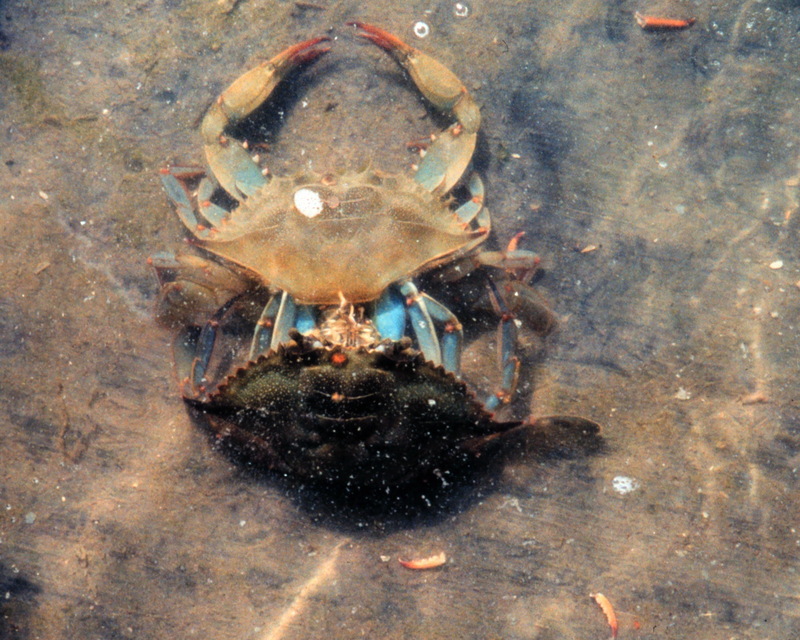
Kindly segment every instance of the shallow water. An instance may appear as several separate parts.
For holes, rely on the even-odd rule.
[[[0,4],[0,120],[3,124],[0,259],[7,277],[0,283],[0,395],[3,401],[0,505],[0,638],[490,638],[605,638],[609,626],[589,593],[603,592],[617,608],[621,638],[788,638],[800,636],[798,460],[799,159],[800,7],[796,2],[469,2],[469,17],[454,16],[452,2],[371,3],[323,2],[324,7],[273,1],[15,2]],[[343,23],[354,17],[379,24],[435,56],[459,74],[484,109],[478,157],[498,244],[522,229],[545,265],[537,284],[560,316],[559,330],[544,341],[524,334],[525,376],[516,415],[579,414],[603,424],[603,453],[545,462],[511,461],[462,505],[436,517],[387,526],[336,519],[281,485],[249,476],[211,448],[184,412],[171,372],[170,335],[153,323],[156,282],[144,261],[149,254],[179,245],[184,234],[161,189],[156,170],[169,162],[200,162],[201,150],[194,124],[210,100],[243,70],[293,43],[331,30],[335,49],[282,93],[269,137],[273,172],[367,158],[388,171],[409,166],[405,142],[428,134],[436,125],[408,82],[384,54],[357,41]],[[478,387],[494,372],[494,332],[471,330],[465,374]],[[652,15],[697,16],[697,24],[682,32],[644,33],[632,17],[635,9]],[[449,558],[443,569],[415,573],[399,566],[396,557],[424,557],[443,550]],[[411,29],[418,19],[430,24],[430,36],[420,41]],[[634,491],[620,494],[618,477],[633,478]]]

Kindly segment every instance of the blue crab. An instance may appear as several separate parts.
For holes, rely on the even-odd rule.
[[[173,167],[162,172],[164,187],[195,244],[211,256],[161,254],[150,258],[162,285],[158,315],[164,321],[182,328],[175,346],[184,399],[210,416],[215,431],[250,444],[269,466],[298,476],[374,477],[387,484],[418,474],[404,465],[391,471],[386,458],[426,459],[431,468],[446,458],[481,449],[489,440],[522,424],[494,422],[491,412],[513,395],[520,365],[515,353],[518,314],[531,319],[538,330],[547,332],[553,317],[527,283],[539,263],[534,253],[519,249],[515,237],[505,251],[480,251],[492,228],[481,179],[474,172],[466,178],[467,199],[452,209],[450,192],[460,183],[471,162],[481,118],[478,106],[457,76],[439,62],[378,27],[354,21],[358,34],[392,54],[434,108],[453,117],[454,123],[431,140],[412,177],[369,169],[325,174],[302,172],[288,178],[265,175],[240,142],[230,136],[230,129],[264,103],[289,71],[329,51],[322,36],[295,45],[241,76],[215,100],[202,121],[201,130],[208,170]],[[436,269],[446,278],[460,277],[479,267],[491,267],[501,275],[500,285],[488,280],[489,296],[500,318],[500,382],[497,390],[480,404],[458,378],[463,337],[461,322],[447,307],[415,286],[414,277]],[[239,314],[252,329],[247,364],[218,384],[206,380],[221,326],[233,314]],[[220,188],[237,202],[231,210],[215,203],[212,197]]]
[[[357,22],[361,35],[392,54],[435,108],[453,116],[456,122],[433,139],[413,176],[389,175],[376,170],[317,175],[306,171],[286,178],[265,176],[244,147],[227,130],[261,105],[288,72],[328,51],[323,36],[294,45],[240,77],[215,100],[202,122],[201,131],[209,173],[193,168],[168,167],[161,176],[167,193],[197,246],[221,259],[223,263],[196,255],[155,255],[151,260],[163,285],[160,315],[187,324],[202,324],[228,301],[255,288],[269,289],[274,294],[264,308],[253,337],[250,358],[286,342],[291,327],[306,333],[320,323],[320,309],[328,305],[368,305],[371,319],[380,337],[399,341],[409,325],[426,360],[459,374],[462,343],[462,326],[452,312],[414,284],[413,277],[446,264],[450,274],[465,274],[478,266],[494,267],[504,273],[509,296],[493,285],[491,295],[501,318],[503,380],[498,391],[487,402],[490,409],[511,397],[518,365],[514,352],[516,326],[514,313],[527,308],[545,331],[552,318],[536,294],[525,284],[539,261],[533,253],[513,246],[506,251],[475,251],[490,235],[491,219],[483,205],[484,187],[476,173],[468,176],[468,201],[451,210],[449,194],[469,166],[481,120],[479,108],[459,79],[442,64],[380,28]],[[204,374],[203,352],[185,354],[195,363],[185,388],[192,397]],[[230,212],[212,201],[212,195],[220,187],[239,202]],[[191,179],[199,179],[196,196],[186,187]]]

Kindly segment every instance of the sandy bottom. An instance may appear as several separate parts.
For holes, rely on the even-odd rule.
[[[0,363],[0,638],[41,639],[193,638],[280,640],[308,638],[601,638],[610,634],[605,616],[588,594],[602,592],[616,609],[620,638],[782,639],[800,636],[798,468],[800,464],[798,235],[800,11],[794,1],[697,5],[687,2],[469,2],[468,17],[452,3],[373,3],[366,14],[347,2],[201,1],[44,3],[9,0],[0,25],[1,218]],[[270,168],[277,174],[369,160],[384,170],[404,171],[414,159],[404,144],[441,127],[386,55],[358,43],[343,22],[356,18],[378,23],[435,56],[459,74],[482,107],[483,125],[475,167],[484,176],[497,247],[520,230],[543,261],[537,285],[559,316],[559,329],[545,340],[522,331],[523,380],[510,415],[580,414],[603,425],[603,450],[551,460],[513,459],[446,508],[410,520],[350,516],[290,485],[250,475],[214,449],[186,415],[172,376],[170,335],[152,321],[157,282],[144,261],[149,254],[181,246],[184,233],[162,191],[156,170],[168,163],[199,164],[202,150],[194,125],[208,103],[241,72],[290,44],[322,33],[334,37],[333,50],[280,94],[262,118]],[[492,328],[462,317],[468,333],[464,375],[477,388],[491,386],[497,349]],[[691,30],[645,33],[632,18],[635,9],[655,15],[698,18]],[[428,572],[404,569],[396,558],[424,558],[442,552],[448,562]],[[414,36],[413,24],[423,19],[431,30],[424,40]]]

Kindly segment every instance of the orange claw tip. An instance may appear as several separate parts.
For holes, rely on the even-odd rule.
[[[599,592],[597,593],[591,593],[590,595],[602,610],[606,617],[612,634],[612,638],[616,638],[618,630],[618,623],[616,615],[612,605],[606,596]]]
[[[677,30],[686,29],[692,26],[696,22],[696,18],[678,19],[644,15],[637,11],[634,14],[634,18],[642,29],[647,30]]]
[[[357,35],[368,39],[377,45],[388,50],[398,49],[407,51],[412,48],[396,36],[383,29],[373,25],[359,21],[350,21],[345,24],[365,31]]]
[[[328,36],[319,36],[303,41],[292,46],[287,50],[290,54],[308,49],[322,42],[326,42],[332,39]]]
[[[445,564],[447,560],[445,552],[440,553],[423,559],[407,560],[398,559],[399,563],[405,568],[417,570],[423,570],[436,568]]]
[[[277,59],[283,62],[287,60],[294,64],[304,64],[313,60],[319,56],[326,53],[331,49],[328,47],[323,47],[315,49],[311,48],[322,42],[330,41],[332,39],[327,36],[320,36],[295,44],[277,56]]]

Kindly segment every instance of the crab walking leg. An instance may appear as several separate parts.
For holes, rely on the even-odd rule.
[[[275,318],[277,316],[280,305],[281,296],[277,294],[270,297],[261,314],[254,330],[250,349],[248,359],[253,360],[259,355],[268,351],[271,341]]]
[[[549,334],[556,325],[556,318],[545,299],[532,287],[521,281],[510,281],[504,285],[505,293],[505,298],[512,312],[523,319],[525,325],[541,336]]]
[[[295,316],[291,315],[293,307],[293,300],[285,293],[280,293],[272,296],[264,308],[255,328],[248,356],[248,360],[254,360],[258,355],[267,353],[273,347],[273,334],[281,331],[287,338],[279,341],[279,343],[288,340],[289,329],[296,328],[301,334],[305,334],[316,328],[316,317],[312,306],[306,305],[297,305],[295,311]],[[287,327],[287,322],[291,324]]]
[[[403,297],[396,287],[388,287],[378,300],[375,307],[374,320],[375,327],[382,339],[388,339],[395,343],[405,336],[406,320],[406,312]]]
[[[189,325],[182,328],[176,337],[173,344],[173,357],[175,364],[175,369],[184,397],[196,397],[198,394],[192,382],[192,374],[195,358],[197,354],[198,341],[201,333],[201,328],[194,325]]]
[[[199,183],[197,191],[197,204],[199,213],[214,227],[218,227],[224,224],[229,212],[211,201],[214,193],[220,186],[212,173],[204,176]]]
[[[508,272],[513,278],[503,284],[503,291],[502,296],[504,303],[512,313],[522,317],[526,325],[540,335],[547,335],[555,325],[555,317],[544,299],[527,282],[537,269],[539,262],[539,257],[531,251],[518,249],[513,250],[484,252],[477,255],[475,259],[479,265],[502,269]]]
[[[212,229],[203,224],[199,219],[193,207],[188,189],[184,180],[203,174],[202,170],[176,167],[168,167],[161,170],[161,180],[168,198],[173,204],[179,217],[185,226],[197,237],[201,239],[210,239]]]
[[[392,34],[375,26],[358,21],[346,23],[364,31],[358,34],[388,51],[409,74],[420,92],[440,111],[452,113],[457,121],[435,138],[419,164],[415,178],[424,188],[442,194],[447,193],[459,180],[469,164],[474,150],[481,118],[479,108],[457,76],[445,66],[430,56],[407,44]]]
[[[529,281],[539,266],[540,260],[539,256],[535,253],[531,251],[522,249],[512,249],[503,251],[485,251],[476,255],[475,259],[479,266],[486,266],[504,270],[513,273],[517,281]]]
[[[473,173],[470,177],[468,184],[468,188],[470,193],[470,199],[455,210],[455,213],[463,225],[468,226],[471,222],[477,218],[480,226],[486,226],[490,225],[490,217],[483,211],[484,193],[484,185],[482,180],[477,174]]]
[[[518,335],[518,321],[516,317],[508,308],[503,297],[490,277],[488,283],[489,295],[496,313],[500,316],[500,323],[498,327],[499,357],[499,367],[502,373],[500,388],[483,402],[487,409],[492,411],[502,404],[506,404],[511,401],[518,385],[520,362],[516,354]]]
[[[317,317],[315,311],[315,307],[312,305],[298,305],[294,326],[301,335],[306,335],[317,327]]]
[[[427,306],[425,299],[411,281],[407,281],[400,286],[400,291],[406,298],[409,318],[419,345],[420,350],[425,358],[436,365],[442,365],[441,350],[434,324]]]
[[[326,37],[316,37],[288,48],[268,61],[245,73],[230,85],[213,103],[202,121],[201,134],[208,164],[213,174],[225,190],[236,199],[241,199],[254,193],[266,181],[259,168],[239,142],[225,135],[226,128],[248,116],[265,101],[283,78],[296,66],[311,61],[328,51],[326,47],[314,49],[314,45],[330,39]]]
[[[156,317],[159,322],[167,326],[202,326],[213,313],[229,299],[242,294],[250,288],[250,284],[237,274],[223,266],[205,258],[191,254],[176,255],[170,252],[160,252],[148,258],[147,263],[153,267],[161,287],[156,308]]]
[[[289,334],[290,330],[294,328],[297,315],[297,306],[291,296],[287,292],[282,292],[280,298],[280,305],[276,316],[270,345],[270,349],[276,350],[279,345],[288,342],[290,338]]]
[[[421,296],[425,303],[431,318],[435,321],[444,324],[443,335],[441,341],[442,364],[445,368],[456,376],[460,376],[460,367],[463,344],[463,328],[457,317],[445,306],[427,294],[422,292]]]
[[[194,338],[193,334],[196,327],[184,331],[174,345],[176,363],[184,397],[196,397],[205,391],[203,384],[205,376],[213,351],[220,321],[241,296],[235,296],[229,300],[217,310]]]

